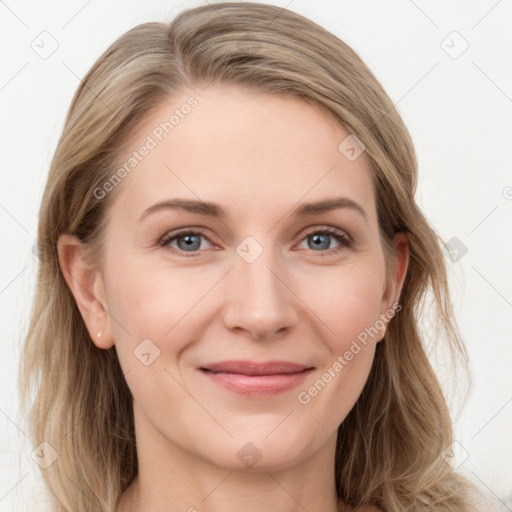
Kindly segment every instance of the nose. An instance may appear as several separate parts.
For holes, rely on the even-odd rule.
[[[298,318],[297,304],[299,300],[291,288],[289,274],[273,255],[271,250],[265,250],[252,264],[235,254],[233,269],[229,272],[225,290],[227,299],[225,305],[223,317],[224,323],[228,329],[246,333],[255,339],[260,340],[270,339],[291,329],[296,323]]]

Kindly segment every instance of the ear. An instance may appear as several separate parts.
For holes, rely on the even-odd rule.
[[[409,242],[407,236],[402,232],[398,232],[393,241],[393,261],[387,277],[385,286],[383,292],[381,312],[381,319],[385,318],[384,322],[387,324],[394,315],[396,308],[394,305],[399,303],[400,296],[407,272],[409,260]],[[383,339],[385,332],[385,325],[382,331],[382,335],[378,341]]]
[[[103,277],[99,271],[88,266],[83,259],[84,245],[76,236],[69,234],[61,234],[57,244],[59,263],[67,285],[73,295],[93,343],[99,348],[108,349],[114,345],[111,329],[110,318],[106,305]]]

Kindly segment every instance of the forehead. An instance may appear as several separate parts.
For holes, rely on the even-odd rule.
[[[239,216],[263,214],[262,204],[282,208],[334,195],[347,196],[363,205],[371,217],[375,214],[373,185],[370,168],[364,153],[354,160],[349,160],[338,147],[351,134],[330,117],[298,98],[289,96],[250,92],[236,86],[209,86],[203,91],[196,89],[165,100],[141,125],[134,137],[121,165],[133,159],[119,190],[119,197],[116,201],[128,215],[139,216],[141,211],[157,201],[174,197],[198,199],[222,204],[229,214],[235,213]]]

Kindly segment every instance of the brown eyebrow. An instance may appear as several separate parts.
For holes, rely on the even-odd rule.
[[[195,200],[183,199],[169,199],[157,203],[145,210],[139,219],[141,221],[153,212],[168,209],[181,209],[191,213],[219,218],[223,219],[227,217],[226,211],[220,206],[214,203]],[[337,197],[309,203],[304,203],[297,208],[291,213],[295,216],[310,216],[330,211],[341,208],[349,208],[361,214],[367,223],[369,219],[364,209],[357,203],[351,199],[346,197]]]
[[[322,200],[317,202],[307,203],[303,204],[294,211],[295,216],[308,216],[316,214],[323,213],[337,209],[344,208],[349,208],[361,214],[368,224],[368,217],[365,210],[357,203],[351,199],[346,197],[334,197],[336,198]]]

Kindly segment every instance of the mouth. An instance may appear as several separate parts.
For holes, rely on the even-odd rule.
[[[258,395],[263,396],[274,395],[296,387],[313,371],[314,367],[282,361],[257,362],[236,360],[238,361],[226,361],[207,365],[198,368],[206,377],[222,388],[238,393],[254,396]]]

